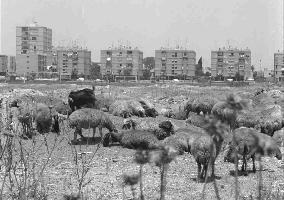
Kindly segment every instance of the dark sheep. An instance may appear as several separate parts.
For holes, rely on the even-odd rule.
[[[94,91],[95,90],[86,88],[81,90],[75,91],[71,91],[68,96],[68,102],[70,107],[73,113],[76,109],[85,108],[95,108],[96,99],[95,96]]]

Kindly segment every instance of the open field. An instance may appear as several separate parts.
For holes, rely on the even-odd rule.
[[[45,136],[39,135],[35,137],[36,146],[34,156],[30,163],[36,169],[41,169],[41,165],[46,165],[42,177],[48,195],[47,199],[62,199],[64,195],[78,192],[76,170],[83,166],[74,162],[74,157],[78,156],[79,164],[83,160],[91,157],[92,153],[96,151],[99,138],[86,144],[73,146],[68,143],[73,137],[73,130],[69,129],[65,121],[61,125],[61,133],[58,137],[54,132]],[[110,147],[100,147],[89,164],[90,169],[86,176],[86,183],[90,177],[90,181],[83,189],[86,199],[123,199],[122,180],[121,175],[125,173],[138,173],[140,166],[133,161],[134,150],[127,149],[115,145]],[[106,97],[114,99],[122,99],[142,97],[151,101],[158,110],[169,107],[180,102],[188,97],[195,97],[203,95],[208,96],[212,96],[220,100],[224,100],[227,94],[234,92],[243,97],[247,97],[258,88],[258,86],[244,87],[203,87],[169,84],[161,84],[157,85],[129,86],[123,85],[117,85],[107,86],[97,85],[95,93],[102,94]],[[202,190],[204,183],[196,183],[197,169],[197,165],[191,154],[185,154],[176,158],[170,165],[167,177],[166,199],[202,199]],[[263,169],[261,173],[263,181],[263,187],[264,193],[274,192],[278,194],[282,192],[282,199],[284,199],[284,161],[279,161],[274,158],[263,158]],[[215,171],[217,178],[217,183],[221,199],[234,199],[234,193],[235,189],[233,172],[235,165],[223,162],[223,153],[221,153],[218,158],[215,164]],[[91,86],[81,85],[49,85],[40,84],[36,85],[3,85],[0,90],[3,95],[12,89],[32,89],[54,97],[66,100],[70,91],[87,87],[91,88]],[[159,198],[160,171],[158,167],[146,164],[143,169],[143,178],[145,199],[155,199]],[[260,173],[258,170],[255,174],[250,172],[248,176],[239,176],[240,195],[241,199],[247,199],[256,198],[257,194],[258,179]],[[212,181],[209,181],[206,187],[205,194],[205,199],[216,199]],[[119,117],[111,116],[116,126],[121,129],[123,119]],[[49,159],[47,159],[47,147],[52,147],[54,142],[59,143],[55,145],[54,150]],[[26,150],[33,146],[31,140],[23,140],[23,145]],[[126,199],[132,199],[131,190],[127,186],[125,189]],[[170,119],[181,127],[185,126],[185,121]],[[4,190],[3,199],[9,199],[8,185]],[[4,180],[5,167],[1,167],[0,180]],[[15,149],[20,149],[19,143],[15,143]],[[251,169],[252,165],[250,161],[247,168]],[[138,185],[135,193],[139,193]],[[284,154],[284,148],[282,147],[282,154]],[[84,134],[88,135],[88,129]],[[282,88],[275,88],[278,89],[282,91]],[[82,151],[86,153],[81,155]]]

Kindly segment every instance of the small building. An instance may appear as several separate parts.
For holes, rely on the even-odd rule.
[[[284,53],[279,51],[276,53],[274,53],[274,70],[273,74],[276,80],[279,81],[284,81]]]
[[[223,48],[224,49],[219,48],[219,50],[215,51],[211,51],[211,73],[212,77],[223,77],[223,79],[234,78],[237,74],[245,80],[250,77],[252,76],[251,63],[251,51],[248,49],[242,50],[244,49],[231,48],[227,48],[229,49]]]
[[[16,63],[15,56],[4,55],[0,55],[0,72],[1,76],[4,76],[8,75],[13,74],[16,72]]]
[[[103,77],[109,76],[110,75],[114,77],[124,76],[131,76],[137,78],[141,77],[143,74],[143,52],[136,48],[121,46],[119,47],[114,47],[110,48],[107,50],[101,50],[101,57],[100,61],[101,65],[101,73]]]
[[[162,48],[159,50],[155,50],[155,76],[156,78],[167,77],[168,79],[172,79],[180,77],[195,77],[196,52],[191,50],[182,49],[178,48],[174,49],[168,48]]]

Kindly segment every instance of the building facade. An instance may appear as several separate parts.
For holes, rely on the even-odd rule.
[[[276,52],[278,53],[274,53],[274,73],[273,73],[276,80],[279,81],[284,81],[284,52]]]
[[[182,76],[191,77],[195,76],[196,53],[196,52],[191,50],[171,49],[162,49],[160,50],[155,50],[155,67],[154,71],[155,77],[158,77],[165,76],[169,78],[171,77],[175,77]]]
[[[0,56],[0,75],[3,76],[10,75],[14,73],[15,73],[16,69],[16,63],[15,56],[1,55]]]
[[[101,73],[104,78],[106,75],[119,76],[134,76],[138,78],[142,76],[143,74],[143,52],[136,48],[134,49],[130,47],[119,47],[117,48],[111,48],[107,50],[101,50],[101,57],[100,61],[101,65]]]
[[[252,77],[251,62],[251,51],[248,49],[243,50],[241,49],[227,49],[223,48],[216,51],[211,51],[211,76],[213,77],[217,77],[219,76],[225,78],[233,78],[238,74],[245,80],[248,78]]]
[[[50,28],[39,26],[36,23],[29,26],[22,26],[16,27],[16,59],[17,67],[16,72],[18,75],[22,75],[30,73],[37,73],[45,71],[46,66],[50,66],[52,63],[52,31]]]
[[[57,66],[61,79],[69,80],[72,78],[80,77],[89,78],[90,74],[91,58],[91,52],[86,49],[79,48],[77,47],[68,48],[60,47],[62,48],[57,48],[56,52],[57,56],[56,60]]]

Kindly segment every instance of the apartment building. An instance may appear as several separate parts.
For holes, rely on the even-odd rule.
[[[74,77],[79,77],[89,78],[90,74],[91,58],[91,51],[84,49],[80,47],[74,47],[70,48],[64,47],[58,47],[56,51],[57,56],[53,62],[56,62],[59,73],[61,77],[61,79],[70,80],[72,77],[72,73]]]
[[[107,50],[101,50],[101,57],[100,61],[101,65],[101,73],[103,77],[107,75],[118,76],[134,76],[138,78],[142,76],[143,64],[143,52],[136,48],[120,46],[121,47],[114,47],[110,48]]]
[[[191,77],[195,76],[196,53],[195,51],[183,49],[170,49],[162,48],[159,50],[155,50],[155,67],[154,71],[155,77],[162,77],[160,76],[171,78],[183,76],[187,77]]]
[[[28,26],[16,26],[16,59],[17,67],[16,72],[18,75],[22,75],[32,73],[36,73],[43,72],[46,68],[46,66],[52,65],[52,30],[49,28],[37,25],[37,22]]]
[[[243,49],[232,48],[228,48],[230,49],[222,48],[224,49],[219,48],[219,50],[215,51],[211,51],[211,73],[212,77],[217,77],[219,76],[225,78],[233,78],[235,77],[237,73],[245,80],[250,77],[252,76],[251,63],[251,52],[249,49],[241,50]]]
[[[16,65],[15,56],[4,55],[0,55],[0,74],[1,76],[5,76],[9,74],[15,73],[16,69]]]
[[[274,53],[274,73],[273,73],[276,80],[279,81],[284,81],[284,52],[279,52],[279,51],[276,53]]]

